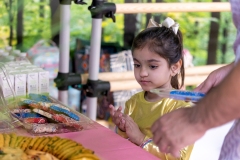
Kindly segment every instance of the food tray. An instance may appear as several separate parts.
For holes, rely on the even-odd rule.
[[[0,133],[11,131],[17,127],[22,126],[30,133],[35,135],[50,134],[62,133],[78,131],[88,129],[94,127],[94,122],[90,119],[82,114],[76,111],[69,108],[56,99],[50,96],[34,94],[28,95],[30,96],[20,97],[16,96],[11,83],[9,76],[3,63],[0,63],[0,122]],[[79,119],[75,121],[64,113],[58,112],[54,112],[55,119],[48,118],[42,115],[40,117],[33,117],[38,113],[33,113],[33,108],[34,109],[40,109],[35,107],[30,107],[29,104],[25,104],[24,109],[28,109],[28,110],[32,115],[29,117],[29,114],[25,114],[22,107],[22,101],[28,100],[29,101],[36,100],[31,98],[37,97],[43,98],[43,101],[38,98],[35,105],[43,104],[41,102],[45,104],[52,104],[56,107],[62,106],[68,110],[67,111]],[[40,119],[44,119],[45,123],[41,121],[36,122],[36,119]],[[44,100],[48,98],[48,102],[44,102]],[[29,118],[28,121],[26,121],[26,118]],[[18,112],[17,114],[16,109]],[[35,115],[32,117],[33,114]],[[28,115],[28,117],[25,116]]]
[[[41,96],[48,97],[50,101],[51,102],[41,102],[29,104],[25,104],[21,103],[27,100],[33,100],[31,99],[20,99],[18,103],[19,104],[17,110],[22,109],[24,110],[29,109],[31,110],[30,114],[36,114],[47,121],[46,123],[32,123],[26,122],[26,118],[27,119],[31,118],[27,116],[25,111],[20,112],[16,114],[14,109],[12,110],[11,111],[12,115],[22,122],[22,123],[24,127],[29,133],[34,135],[51,134],[63,133],[79,131],[89,129],[95,127],[94,123],[95,122],[84,115],[76,111],[69,108],[65,105],[56,99],[50,96],[40,95]],[[69,112],[73,113],[75,116],[79,117],[79,121],[78,121],[66,116],[66,114],[63,115],[65,116],[62,116],[63,113],[53,111],[51,108],[49,112],[49,107],[44,108],[47,110],[42,110],[41,105],[39,109],[31,106],[36,106],[36,104],[51,104],[54,106],[60,106],[68,108]],[[49,117],[42,114],[34,113],[33,110],[37,109],[51,114],[52,116],[61,115],[60,117],[67,117],[67,119],[60,121],[53,118],[54,117],[50,118]]]

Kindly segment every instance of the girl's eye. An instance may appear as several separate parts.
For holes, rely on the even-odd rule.
[[[136,68],[139,68],[141,66],[138,64],[134,64],[135,69]]]
[[[155,69],[159,66],[154,66],[153,65],[149,66],[151,69]]]

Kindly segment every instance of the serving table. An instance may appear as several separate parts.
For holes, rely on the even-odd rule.
[[[83,130],[78,132],[73,132],[50,135],[46,135],[49,136],[59,136],[59,137],[71,139],[77,142],[82,144],[85,147],[90,149],[94,151],[97,156],[102,160],[134,160],[132,159],[141,160],[159,160],[158,158],[152,155],[146,151],[127,140],[121,137],[115,133],[111,130],[95,122],[94,126],[90,129]],[[22,129],[17,129],[18,134],[30,136],[26,131]]]

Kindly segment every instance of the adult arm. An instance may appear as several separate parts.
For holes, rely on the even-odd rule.
[[[206,93],[212,88],[217,86],[227,75],[232,69],[234,65],[234,63],[230,63],[232,64],[229,64],[218,69],[210,73],[206,80],[199,85],[199,86],[194,89],[194,91]]]
[[[154,123],[152,127],[152,131],[154,135],[153,140],[158,146],[161,151],[164,152],[170,153],[175,156],[179,156],[179,150],[190,144],[192,144],[198,139],[203,136],[206,131],[211,128],[219,126],[240,117],[240,103],[239,99],[240,95],[239,85],[240,79],[240,63],[238,63],[227,76],[218,86],[214,88],[201,100],[197,103],[195,107],[189,108],[182,108],[174,111],[161,117]]]
[[[220,83],[218,87],[215,88],[207,94],[206,98],[205,98],[196,105],[196,109],[195,113],[197,117],[196,119],[201,119],[203,125],[208,127],[207,128],[207,129],[218,126],[235,119],[240,117],[240,103],[239,99],[240,95],[240,88],[239,84],[240,80],[240,61],[233,69],[227,77]],[[201,116],[199,115],[202,114]]]

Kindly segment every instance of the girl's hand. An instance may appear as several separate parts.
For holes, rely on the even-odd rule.
[[[129,138],[131,142],[135,143],[137,145],[141,145],[145,137],[145,136],[140,130],[138,126],[133,120],[130,116],[126,115],[123,120],[125,120],[125,123],[126,133]]]
[[[117,126],[120,130],[125,132],[126,131],[125,126],[125,122],[122,111],[122,107],[120,106],[116,111],[115,108],[113,105],[109,105],[110,113],[110,114],[112,118],[113,123]]]

